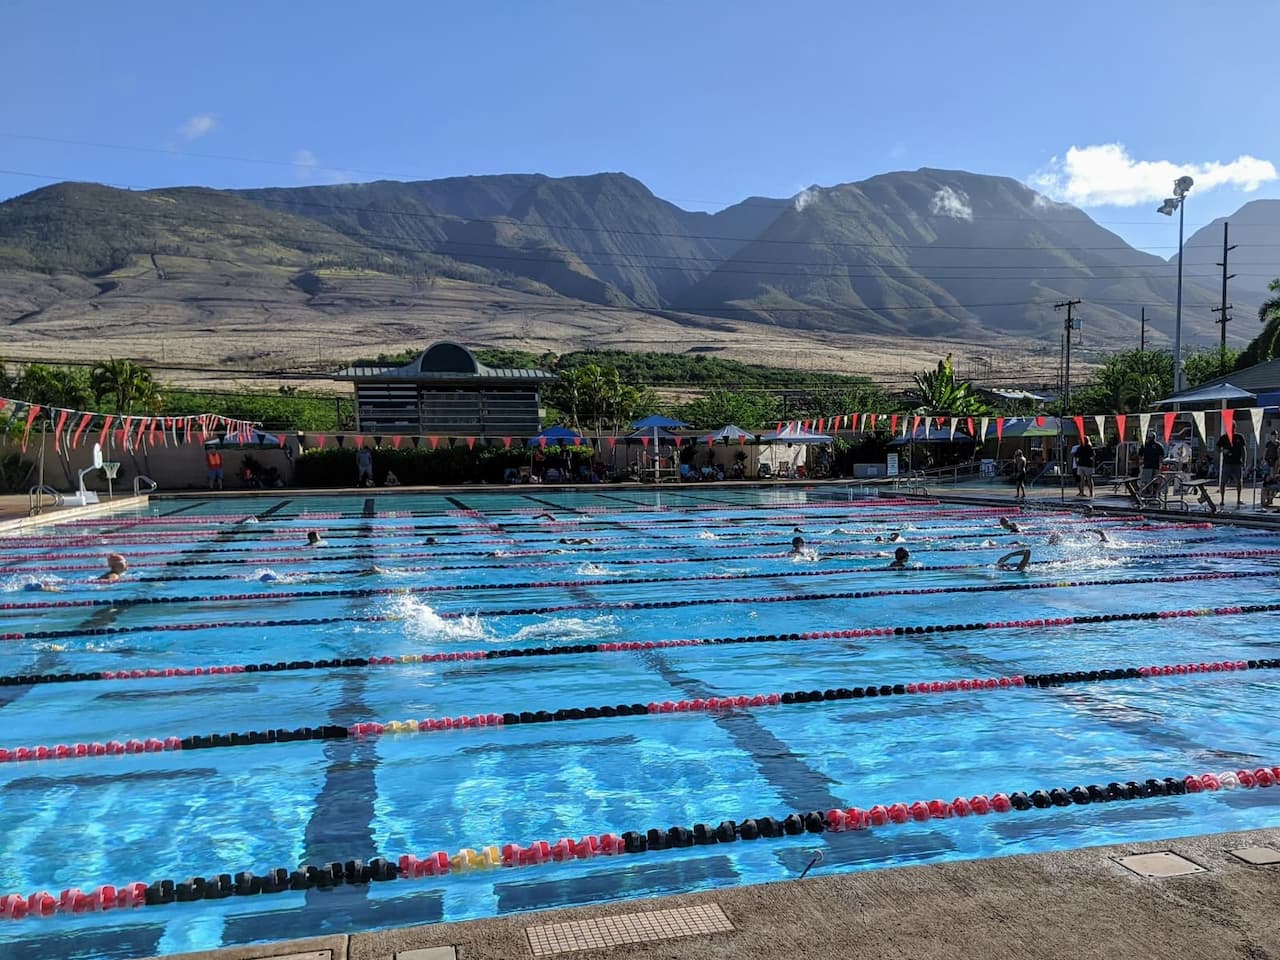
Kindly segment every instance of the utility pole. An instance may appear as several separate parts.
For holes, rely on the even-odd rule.
[[[1073,315],[1073,307],[1082,303],[1079,298],[1056,303],[1053,309],[1058,310],[1065,307],[1067,311],[1064,326],[1063,342],[1064,362],[1062,383],[1063,387],[1060,398],[1058,459],[1060,480],[1060,499],[1065,499],[1065,445],[1063,437],[1065,420],[1070,400],[1070,360],[1071,334],[1075,326]]]
[[[1141,308],[1140,345],[1140,353],[1145,352],[1145,328],[1146,324],[1145,311],[1145,306]]]
[[[1226,358],[1226,324],[1232,319],[1227,312],[1234,306],[1227,302],[1227,290],[1228,280],[1234,277],[1234,274],[1228,274],[1228,260],[1230,251],[1236,249],[1236,245],[1228,245],[1229,223],[1224,220],[1223,253],[1223,260],[1217,264],[1222,270],[1221,306],[1210,311],[1219,315],[1216,321],[1220,326],[1220,374],[1225,374]]]

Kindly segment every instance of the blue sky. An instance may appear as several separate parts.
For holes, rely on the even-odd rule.
[[[1131,242],[1170,255],[1177,235],[1154,210],[1173,170],[1186,169],[1210,189],[1197,189],[1188,208],[1188,231],[1256,197],[1280,197],[1274,42],[1280,31],[1280,5],[1271,0],[1085,0],[1075,3],[917,2],[632,0],[313,3],[65,2],[61,0],[0,0],[5,52],[0,67],[0,199],[67,177],[135,187],[192,184],[233,187],[531,171],[555,175],[625,170],[663,197],[688,208],[715,209],[751,195],[789,196],[811,184],[831,185],[891,170],[931,166],[1013,176],[1080,204]]]

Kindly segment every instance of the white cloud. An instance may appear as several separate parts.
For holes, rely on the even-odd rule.
[[[1226,185],[1250,193],[1261,185],[1280,179],[1275,166],[1269,161],[1242,154],[1231,162],[1214,161],[1198,164],[1180,164],[1164,160],[1135,160],[1119,142],[1082,147],[1071,146],[1064,158],[1055,157],[1042,169],[1028,178],[1031,185],[1057,199],[1085,207],[1103,205],[1128,206],[1159,201],[1168,196],[1174,180],[1184,174],[1193,176],[1198,191]]]
[[[311,149],[303,148],[296,152],[292,160],[293,168],[296,179],[313,183],[336,184],[351,182],[357,178],[351,171],[321,166],[319,159]]]
[[[191,116],[178,127],[178,133],[184,141],[190,142],[212,133],[218,127],[218,119],[216,115],[207,113]]]
[[[818,190],[813,187],[802,189],[793,199],[794,209],[798,212],[802,211],[808,206],[818,200],[820,195]]]
[[[973,221],[973,214],[970,200],[965,191],[952,188],[951,186],[943,186],[933,196],[930,203],[931,214],[969,221]]]

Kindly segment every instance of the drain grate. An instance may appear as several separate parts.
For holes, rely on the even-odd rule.
[[[1115,862],[1138,875],[1147,878],[1161,878],[1182,876],[1206,872],[1203,867],[1170,851],[1159,852],[1112,858]]]
[[[534,956],[547,956],[590,949],[716,933],[731,932],[734,928],[718,903],[614,916],[588,920],[527,927],[528,940]]]

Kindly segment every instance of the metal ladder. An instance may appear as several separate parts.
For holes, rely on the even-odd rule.
[[[28,498],[28,516],[38,516],[46,506],[58,507],[63,505],[63,498],[60,492],[48,485],[30,487]],[[42,502],[44,497],[48,497],[52,499],[51,503]]]

